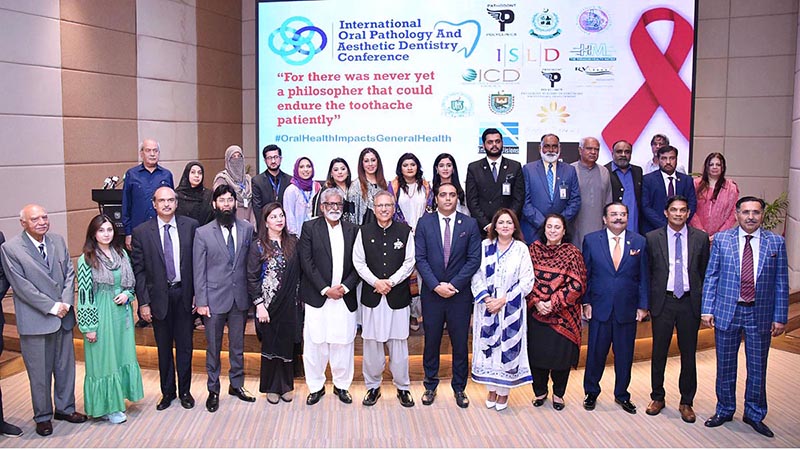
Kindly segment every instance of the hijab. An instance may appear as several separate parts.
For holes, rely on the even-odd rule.
[[[312,191],[314,182],[314,169],[313,162],[309,158],[305,157],[301,157],[296,160],[294,165],[293,176],[290,182],[295,185],[302,191]],[[299,173],[299,166],[301,161],[307,160],[311,166],[311,176],[307,179],[302,179]]]

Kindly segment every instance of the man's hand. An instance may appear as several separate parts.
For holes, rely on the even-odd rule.
[[[636,318],[637,321],[640,322],[645,319],[648,315],[648,310],[644,309],[637,309]]]
[[[197,309],[197,314],[207,317],[211,317],[210,307],[206,306],[198,306]]]
[[[582,318],[586,320],[591,320],[592,316],[592,305],[590,304],[584,304],[582,308]]]
[[[776,337],[782,334],[785,330],[785,324],[776,322],[773,322],[772,325],[771,329],[771,333],[772,337]]]
[[[152,321],[151,309],[149,305],[149,304],[145,305],[141,305],[139,309],[139,315],[141,319],[149,323],[153,322]]]
[[[701,320],[703,324],[707,327],[712,328],[714,328],[714,319],[713,315],[709,314],[705,314],[701,315]]]
[[[438,294],[441,298],[449,298],[455,295],[457,291],[450,283],[442,282],[434,288],[434,292]]]
[[[344,288],[342,284],[330,287],[326,292],[326,297],[336,300],[342,299],[345,294]]]
[[[260,304],[256,306],[256,316],[259,322],[264,323],[269,323],[270,321],[270,317],[268,313],[268,311],[264,303],[260,303]]]
[[[70,305],[65,304],[61,303],[59,307],[59,309],[56,315],[60,318],[64,318],[68,313],[70,309]]]
[[[84,335],[89,343],[95,343],[97,340],[97,332],[89,332]]]
[[[127,235],[126,237],[125,235],[125,246],[128,251],[131,251],[132,249],[132,244],[131,246],[132,241],[132,237],[131,235]]]
[[[381,279],[376,281],[374,287],[374,291],[382,295],[388,295],[392,288],[390,281],[387,279]]]

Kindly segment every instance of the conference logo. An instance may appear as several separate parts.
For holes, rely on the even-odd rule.
[[[503,140],[503,154],[519,154],[519,122],[482,122],[478,129],[477,137],[479,154],[485,154],[485,151],[483,147],[482,136],[483,132],[489,128],[494,128],[501,132]]]
[[[540,39],[551,39],[561,34],[562,30],[558,28],[559,20],[558,15],[546,8],[540,12],[535,14],[532,18],[532,28],[529,32],[530,35]]]
[[[457,28],[461,34],[457,35],[463,38],[461,42],[456,43],[456,49],[452,51],[459,53],[463,53],[464,58],[469,58],[475,50],[479,41],[481,33],[481,25],[477,20],[471,19],[456,23],[444,20],[437,21],[434,25],[434,29],[441,33],[440,25],[447,25],[454,28]],[[474,34],[474,37],[470,43],[470,39]]]
[[[461,93],[453,93],[444,97],[441,107],[442,113],[444,116],[456,118],[472,116],[474,111],[472,99],[467,94]]]
[[[499,92],[496,94],[491,94],[489,98],[489,107],[492,112],[499,115],[509,114],[513,109],[514,105],[514,99],[513,95],[507,93]]]
[[[492,68],[486,69],[477,69],[467,68],[461,75],[462,80],[468,83],[495,84],[508,83],[518,83],[521,76],[520,72],[515,69],[496,69]]]
[[[576,71],[581,72],[588,76],[593,77],[608,76],[613,75],[612,67],[590,66],[580,66],[575,68]]]
[[[555,84],[561,81],[561,76],[560,72],[554,72],[542,71],[542,75],[550,82],[550,87],[553,88],[555,87]]]
[[[489,4],[487,7],[487,13],[495,20],[499,22],[499,29],[500,33],[505,33],[506,29],[506,25],[514,22],[515,16],[514,11],[510,8],[516,6],[515,4]],[[496,8],[502,8],[500,9],[494,9]]]
[[[315,55],[325,49],[328,39],[323,30],[317,27],[307,18],[300,16],[294,16],[287,19],[269,35],[268,44],[271,51],[279,56],[288,64],[296,66],[301,66],[312,60]]]
[[[559,105],[556,101],[552,101],[547,105],[540,105],[540,112],[535,115],[539,118],[539,123],[555,122],[565,124],[570,115],[567,111],[567,107],[564,105]]]
[[[616,61],[617,59],[615,55],[616,53],[613,47],[605,43],[589,43],[587,44],[581,44],[572,48],[570,52],[572,56],[569,57],[569,61]]]
[[[590,7],[583,10],[578,17],[578,24],[581,29],[586,32],[592,34],[601,32],[605,30],[609,24],[609,18],[606,12],[599,7]]]

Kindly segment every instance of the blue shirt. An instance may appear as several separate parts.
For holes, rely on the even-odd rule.
[[[152,198],[158,187],[167,186],[174,189],[173,177],[170,171],[158,165],[152,173],[144,167],[144,163],[129,169],[125,174],[124,178],[122,208],[122,219],[126,235],[130,235],[133,228],[157,215],[153,205]]]
[[[612,172],[616,173],[623,187],[623,196],[622,201],[628,208],[628,224],[627,229],[639,233],[639,228],[638,219],[639,215],[635,193],[632,172],[629,167],[628,172],[623,172],[612,160]]]

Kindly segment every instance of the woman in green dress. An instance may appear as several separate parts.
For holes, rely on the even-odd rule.
[[[85,369],[84,392],[84,403],[87,414],[96,418],[103,418],[113,423],[124,423],[127,419],[125,412],[125,400],[136,401],[143,398],[142,378],[136,355],[132,309],[131,304],[134,299],[135,280],[129,258],[118,242],[114,241],[114,225],[106,215],[98,215],[93,218],[88,227],[82,255],[78,258],[78,298],[77,313],[79,329],[84,335]]]

